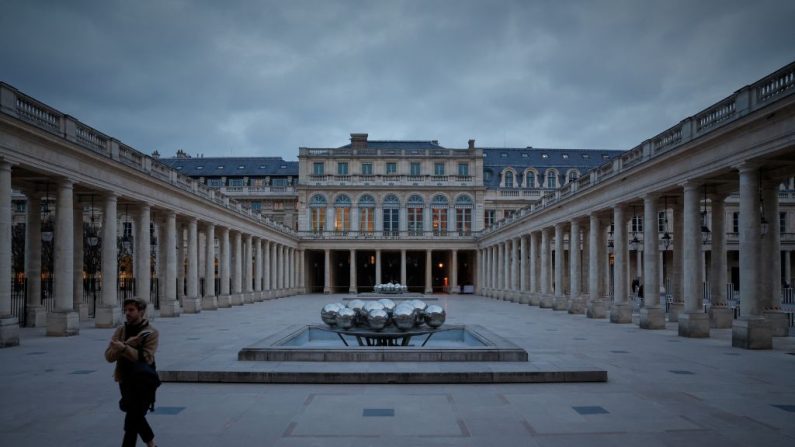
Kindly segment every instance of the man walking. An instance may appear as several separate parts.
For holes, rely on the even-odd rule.
[[[155,446],[154,433],[145,418],[146,413],[152,403],[151,398],[139,391],[132,382],[131,377],[135,362],[141,360],[153,366],[155,359],[154,355],[158,345],[159,333],[144,317],[147,303],[139,298],[129,298],[124,301],[125,324],[116,329],[105,353],[105,357],[108,362],[116,362],[114,377],[119,384],[121,393],[120,407],[125,413],[123,447],[135,446],[138,435],[150,447]]]

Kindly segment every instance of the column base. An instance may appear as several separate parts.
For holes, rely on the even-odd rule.
[[[547,308],[552,309],[554,306],[554,296],[552,295],[541,295],[539,304],[540,308]]]
[[[331,294],[331,292],[330,288],[324,288],[323,290],[323,294]],[[426,291],[425,293],[427,294],[428,292]]]
[[[201,298],[195,297],[185,297],[183,303],[183,313],[190,314],[200,313],[202,309],[202,303]]]
[[[569,304],[569,298],[566,296],[557,296],[554,298],[553,309],[556,311],[564,311],[568,310]]]
[[[586,314],[586,299],[582,296],[577,297],[570,297],[569,302],[568,308],[567,310],[569,314]]]
[[[26,327],[45,327],[47,320],[47,312],[45,308],[41,306],[28,306],[26,314]]]
[[[789,323],[788,316],[786,313],[779,310],[764,310],[762,313],[763,317],[770,322],[771,334],[774,337],[787,337],[789,334]]]
[[[215,296],[204,296],[201,300],[201,306],[203,310],[217,310],[218,306],[217,297]]]
[[[74,336],[79,334],[79,316],[78,312],[71,310],[66,311],[54,311],[47,314],[47,325],[46,336]]]
[[[82,321],[86,321],[90,319],[89,312],[90,307],[88,303],[79,303],[77,306],[77,311],[79,316],[79,320]]]
[[[723,306],[710,306],[708,314],[710,319],[710,328],[721,329],[727,329],[732,327],[734,313],[733,309]]]
[[[535,293],[530,293],[528,296],[528,305],[533,306],[540,306],[540,300],[541,298],[539,294]]]
[[[17,317],[8,316],[0,318],[0,348],[17,346],[20,344],[19,329],[19,322]]]
[[[669,304],[668,311],[668,322],[679,322],[679,317],[684,311],[684,302],[673,302]]]
[[[518,298],[518,303],[521,304],[525,305],[529,303],[529,294],[525,292],[520,292]]]
[[[230,296],[230,302],[232,306],[240,306],[244,304],[242,294],[233,294],[231,295]]]
[[[646,306],[640,309],[640,320],[639,327],[642,329],[656,330],[661,329],[665,329],[666,325],[664,309],[663,309],[659,305],[655,306]]]
[[[702,312],[693,312],[691,313],[680,313],[678,321],[678,335],[683,337],[694,338],[708,338],[710,335],[710,326],[709,315]]]
[[[170,301],[167,301],[161,304],[159,311],[160,317],[169,318],[178,317],[182,314],[182,309],[178,300],[174,300]]]
[[[620,324],[625,324],[632,323],[632,304],[628,303],[614,303],[610,311],[609,319],[611,323]]]
[[[586,318],[597,319],[607,318],[608,315],[607,310],[607,304],[604,300],[600,299],[593,299],[588,302],[586,312]]]
[[[769,321],[764,318],[758,317],[743,317],[733,321],[732,330],[732,346],[747,349],[772,349],[772,332]]]
[[[228,308],[232,306],[231,302],[231,298],[228,294],[226,295],[219,295],[217,298],[217,302],[218,308]]]
[[[115,328],[123,321],[121,309],[118,305],[98,305],[95,312],[95,327],[100,328]]]

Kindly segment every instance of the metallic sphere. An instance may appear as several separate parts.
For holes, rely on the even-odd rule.
[[[342,329],[350,329],[354,325],[356,317],[356,312],[349,308],[345,307],[338,310],[336,316],[335,320],[336,326]]]
[[[368,326],[372,329],[377,331],[382,329],[386,326],[389,321],[389,317],[387,313],[384,309],[373,309],[368,312],[367,320]]]
[[[427,307],[427,305],[424,301],[417,299],[411,300],[411,304],[412,304],[414,308],[415,320],[415,326],[420,326],[424,321],[424,312]]]
[[[377,301],[368,301],[363,307],[363,311],[368,314],[373,310],[384,310],[384,305],[381,303]]]
[[[344,307],[337,303],[331,303],[324,306],[321,311],[321,318],[324,323],[330,326],[334,326],[336,323],[336,317],[339,310]]]
[[[441,306],[437,305],[430,305],[426,307],[423,313],[425,322],[429,327],[433,328],[437,328],[441,326],[445,321],[446,317],[446,312]]]
[[[412,328],[415,324],[415,320],[416,320],[414,308],[412,306],[404,305],[397,305],[393,312],[392,319],[398,329],[403,330],[408,330]]]
[[[365,305],[365,301],[358,299],[354,299],[349,301],[347,307],[348,307],[353,310],[358,314],[361,314]]]
[[[394,310],[396,306],[395,302],[391,299],[383,298],[384,299],[379,299],[378,302],[382,304],[385,311],[390,315],[391,315]]]

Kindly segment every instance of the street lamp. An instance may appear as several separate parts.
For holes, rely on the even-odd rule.
[[[639,249],[640,243],[639,238],[638,240],[636,232],[637,226],[637,221],[636,208],[634,205],[633,208],[632,232],[633,238],[629,243],[632,250],[636,251]]]
[[[46,225],[41,234],[42,241],[48,243],[53,240],[53,234],[52,227],[47,224],[50,211],[49,208],[49,183],[45,183],[45,201],[42,207],[42,221]]]
[[[704,199],[702,213],[702,224],[701,228],[703,244],[708,245],[710,244],[711,232],[707,224],[707,194],[706,185],[704,185]]]
[[[671,244],[672,240],[671,236],[668,230],[668,226],[667,211],[668,210],[667,203],[667,196],[664,196],[664,209],[663,211],[664,215],[663,219],[664,233],[662,237],[663,247],[667,251]]]

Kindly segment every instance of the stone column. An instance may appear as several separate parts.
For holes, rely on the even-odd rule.
[[[277,248],[278,243],[274,242],[270,242],[270,274],[271,298],[279,298],[278,288],[277,267],[278,267]]]
[[[519,246],[519,283],[520,293],[519,304],[526,304],[529,302],[528,291],[528,257],[527,236],[521,236]]]
[[[166,215],[165,226],[165,239],[160,241],[165,245],[165,274],[162,280],[161,289],[164,293],[161,295],[163,298],[160,303],[160,317],[178,317],[182,311],[178,300],[177,287],[177,267],[178,263],[176,245],[177,247],[177,237],[176,214],[174,211],[168,211]]]
[[[206,242],[205,265],[205,293],[201,303],[204,310],[217,310],[218,304],[215,287],[215,225],[209,222],[206,226],[206,234],[205,238]]]
[[[786,249],[784,257],[784,279],[786,283],[790,285],[790,289],[792,286],[792,270],[791,259],[792,251]]]
[[[761,238],[762,252],[766,254],[760,257],[760,270],[763,283],[761,288],[763,304],[762,314],[770,323],[773,337],[785,337],[789,335],[789,321],[787,313],[782,311],[781,258],[780,228],[779,219],[779,200],[778,191],[779,181],[767,179],[762,182],[762,195],[764,214],[765,219],[768,223],[768,232]]]
[[[458,279],[458,272],[457,249],[452,249],[451,252],[451,268],[450,279],[451,277],[450,283],[451,289],[453,294],[459,293],[458,286],[459,288]]]
[[[151,304],[151,260],[150,255],[151,243],[150,234],[151,212],[150,208],[148,204],[142,204],[139,209],[138,220],[136,224],[137,235],[136,239],[135,256],[135,295],[139,298],[144,300],[148,304],[146,314],[147,318],[151,318],[155,312]]]
[[[510,254],[510,282],[509,286],[510,296],[510,301],[517,302],[519,298],[520,287],[519,272],[520,272],[519,267],[519,238],[513,238],[509,240],[511,249]]]
[[[185,234],[185,227],[181,221],[177,221],[177,238],[176,236],[177,244],[177,297],[181,305],[184,299],[186,292],[186,283],[185,279],[186,271],[186,257]]]
[[[220,240],[220,256],[219,260],[220,280],[220,288],[217,300],[219,308],[226,308],[231,307],[230,284],[230,269],[231,265],[230,254],[230,240],[229,233],[230,231],[228,227],[224,227],[221,229]]]
[[[330,270],[331,266],[330,257],[330,250],[325,248],[324,252],[325,256],[324,263],[324,285],[323,294],[331,294],[330,279]]]
[[[712,215],[711,220],[711,237],[710,294],[710,302],[709,315],[711,328],[732,328],[733,310],[727,306],[726,288],[727,280],[726,238],[725,221],[725,201],[726,195],[720,194],[712,194],[710,198]]]
[[[587,312],[587,304],[590,298],[590,261],[591,257],[590,242],[590,218],[583,221],[582,235],[582,252],[581,273],[581,292],[583,304],[583,313]]]
[[[382,279],[381,258],[381,251],[380,249],[376,249],[375,256],[375,283],[377,284],[381,284]]]
[[[732,331],[732,346],[748,349],[772,349],[772,329],[770,321],[762,316],[763,302],[760,292],[761,286],[761,249],[759,181],[759,167],[749,164],[744,164],[738,167],[740,180],[739,221],[739,260],[741,317],[733,322]]]
[[[589,217],[589,242],[588,246],[589,252],[589,287],[589,299],[587,303],[586,316],[589,318],[603,318],[607,317],[606,305],[603,298],[605,294],[602,286],[604,283],[603,278],[606,260],[604,254],[605,247],[603,243],[603,230],[602,221],[596,213],[591,213]]]
[[[709,337],[709,316],[702,310],[703,292],[703,280],[701,266],[702,261],[701,224],[701,217],[699,211],[699,190],[700,184],[695,182],[688,182],[683,185],[684,189],[683,244],[683,279],[684,313],[679,316],[678,332],[680,336],[696,338]]]
[[[635,252],[636,270],[636,275],[641,284],[643,284],[643,253],[641,247],[642,246],[638,246]]]
[[[349,278],[350,282],[349,289],[349,293],[354,294],[358,293],[357,281],[356,262],[356,249],[350,249],[349,254],[350,259],[349,266],[350,264],[349,273]]]
[[[476,275],[475,284],[475,288],[474,293],[477,295],[482,295],[483,285],[484,270],[483,269],[483,261],[484,255],[483,249],[479,248],[476,251],[475,267]]]
[[[564,268],[565,263],[564,242],[564,223],[557,223],[555,226],[555,262],[554,266],[555,270],[554,276],[555,278],[554,297],[553,308],[560,311],[568,309],[568,298],[564,293]]]
[[[84,322],[89,319],[89,308],[88,303],[83,303],[84,283],[83,279],[84,265],[84,242],[83,219],[83,208],[79,201],[80,200],[76,200],[74,209],[73,236],[72,240],[74,245],[73,258],[74,269],[73,272],[73,308],[78,311],[79,319]],[[155,309],[147,309],[147,313],[151,313]]]
[[[584,314],[586,309],[581,290],[581,264],[580,241],[580,220],[576,218],[571,220],[570,225],[569,254],[570,252],[569,263],[570,273],[569,277],[570,281],[570,296],[569,300],[568,313],[573,314]]]
[[[429,248],[426,252],[426,261],[425,266],[426,270],[425,281],[425,287],[424,294],[433,294],[432,283],[432,253]]]
[[[491,297],[493,285],[492,276],[493,270],[492,261],[493,263],[492,251],[492,247],[486,247],[484,254],[485,254],[485,259],[484,263],[485,271],[485,285],[486,289],[484,292],[485,295]]]
[[[685,239],[684,228],[684,208],[682,200],[677,200],[673,205],[673,241],[672,264],[670,279],[671,279],[671,286],[672,302],[669,307],[668,318],[668,322],[679,322],[679,316],[684,310],[683,274],[684,250]],[[701,240],[699,240],[699,249],[701,246]]]
[[[539,284],[538,260],[539,254],[538,232],[533,232],[529,234],[530,244],[529,267],[529,287],[528,304],[531,305],[536,306],[540,305]]]
[[[400,281],[402,285],[406,286],[407,278],[406,255],[406,251],[405,249],[401,249],[401,264]]]
[[[550,260],[551,238],[550,236],[550,228],[544,228],[541,232],[541,240],[540,267],[541,271],[540,278],[541,295],[540,308],[554,308],[554,298],[551,292],[550,281],[551,277],[550,270],[551,265]]]
[[[198,222],[196,218],[190,218],[188,226],[187,273],[187,293],[183,303],[183,309],[184,313],[199,313],[201,310],[201,297],[199,296],[198,277]]]
[[[505,271],[504,246],[502,242],[496,243],[495,252],[496,258],[495,267],[496,265],[495,272],[496,283],[495,288],[495,298],[499,299],[503,296]]]
[[[263,240],[263,245],[262,249],[263,253],[263,296],[268,299],[270,299],[273,297],[270,271],[271,269],[271,242],[267,240]]]
[[[660,306],[659,293],[658,260],[659,260],[657,214],[657,196],[653,194],[647,194],[644,198],[644,218],[643,222],[644,238],[644,253],[643,288],[644,294],[643,307],[640,311],[640,329],[665,329],[665,316],[664,309]]]
[[[5,161],[0,160],[0,348],[19,345],[19,319],[11,314],[11,300],[12,286],[11,282],[12,272],[12,211],[11,164]],[[79,327],[75,316],[70,319],[75,320],[72,328]],[[48,315],[47,320],[52,321]],[[61,335],[72,335],[65,333]]]
[[[242,288],[243,253],[242,242],[242,235],[239,231],[235,231],[233,235],[232,254],[233,258],[232,265],[232,292],[230,297],[231,305],[235,306],[244,304]]]
[[[262,239],[257,237],[253,244],[254,261],[253,274],[254,280],[253,301],[261,301],[262,295],[262,268],[263,266]]]
[[[28,198],[27,209],[26,241],[27,245],[25,256],[26,265],[25,269],[27,282],[27,302],[26,327],[42,327],[46,325],[46,311],[41,302],[41,249],[42,245],[41,228],[41,202],[40,195],[34,187],[25,192]],[[115,294],[115,281],[114,289]]]
[[[627,267],[629,262],[628,241],[626,230],[626,225],[627,221],[623,205],[616,205],[613,210],[614,232],[614,266],[613,273],[614,277],[613,281],[614,285],[614,302],[610,312],[610,321],[617,324],[632,323],[632,306],[629,302],[629,295],[628,291],[629,281],[627,275]]]
[[[501,285],[502,290],[501,299],[505,300],[509,299],[511,291],[511,260],[511,239],[502,242],[503,252],[502,250],[503,260],[503,281]]]
[[[73,238],[74,216],[73,184],[71,180],[61,180],[58,186],[56,209],[56,222],[54,236],[54,266],[53,293],[55,301],[55,309],[47,315],[47,336],[66,336],[79,335],[79,315],[74,310],[74,302],[73,298],[74,288],[74,243]],[[0,273],[3,277],[0,281],[9,281],[11,276],[9,263],[8,273]],[[11,257],[3,257],[2,263],[6,263],[6,259]],[[1,265],[0,271],[5,271],[5,266]],[[7,290],[0,284],[0,290]],[[0,311],[0,314],[9,314],[4,311]],[[1,190],[0,195],[5,196]],[[8,235],[10,239],[10,226]],[[0,167],[0,172],[5,172]]]

